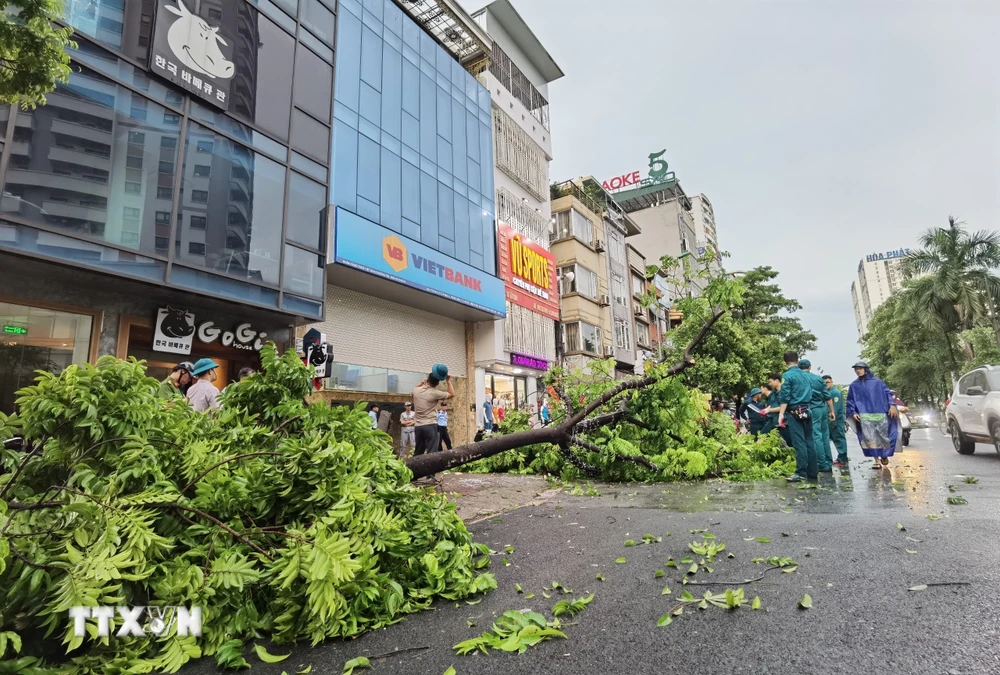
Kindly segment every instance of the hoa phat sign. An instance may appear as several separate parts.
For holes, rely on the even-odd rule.
[[[510,227],[502,223],[498,223],[498,236],[499,276],[505,281],[506,300],[557,321],[560,320],[556,274],[556,261],[554,256],[538,244],[525,239]]]
[[[150,67],[157,74],[219,108],[228,110],[230,83],[235,73],[234,56],[234,40],[232,36],[220,34],[220,26],[211,24],[204,18],[191,12],[182,0],[158,0],[156,19],[150,58]]]
[[[870,254],[866,256],[866,262],[872,262],[905,257],[909,254],[911,249],[906,248],[904,249],[899,249],[881,253]]]
[[[649,163],[649,170],[646,179],[641,178],[639,170],[617,176],[601,183],[605,190],[611,192],[630,187],[639,187],[674,181],[676,177],[674,172],[668,171],[668,163],[661,158],[665,153],[666,149],[648,155]]]
[[[215,322],[210,320],[196,324],[194,314],[184,309],[168,307],[158,309],[153,338],[153,351],[174,353],[187,355],[191,354],[193,342],[195,337],[202,343],[210,344],[221,338],[221,342],[224,346],[247,351],[259,351],[263,346],[267,333],[253,330],[250,323],[241,323],[233,330],[224,330],[216,326]]]

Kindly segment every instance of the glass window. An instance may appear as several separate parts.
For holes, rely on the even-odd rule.
[[[585,322],[575,322],[573,323],[563,324],[565,329],[564,334],[565,348],[567,352],[585,352],[596,355],[600,354],[601,340],[601,336],[599,328]]]
[[[636,327],[636,340],[639,345],[650,346],[650,333],[649,326],[644,323],[637,321],[635,325]]]
[[[320,120],[330,121],[331,99],[331,92],[333,80],[333,68],[308,49],[299,45],[296,54],[296,62],[294,74],[294,101],[296,106],[304,110]]]
[[[608,253],[612,260],[617,263],[624,264],[626,260],[625,256],[624,239],[620,233],[609,228],[607,229]]]
[[[300,21],[317,36],[329,45],[333,46],[335,22],[334,14],[317,0],[302,0]]]
[[[0,301],[0,412],[10,414],[14,412],[15,392],[24,387],[34,383],[36,370],[43,370],[58,374],[69,365],[89,362],[93,323],[93,316],[9,303]]]
[[[206,229],[207,220],[205,216],[200,216],[192,215],[189,220],[190,226],[193,229]]]
[[[185,166],[193,167],[195,158],[204,162],[204,154],[193,155],[199,141],[212,143],[211,179],[186,173],[183,179],[185,189],[183,201],[184,212],[205,218],[205,228],[181,227],[180,238],[182,242],[191,241],[206,242],[205,253],[192,258],[188,246],[182,246],[180,259],[229,276],[277,285],[280,254],[285,169],[273,161],[200,125],[191,122],[185,144]]]
[[[556,218],[553,241],[574,237],[588,245],[592,245],[593,241],[593,223],[583,215],[572,209],[555,214]]]
[[[632,274],[631,278],[632,282],[632,291],[634,296],[642,296],[645,292],[645,282],[640,276]]]
[[[268,153],[282,161],[287,158],[287,148],[274,140],[229,116],[220,111],[211,109],[196,103],[192,99],[190,107],[190,113],[193,118],[215,127],[235,138],[239,141],[251,145],[256,149]],[[202,150],[199,146],[199,151],[213,152],[212,141],[205,141],[206,149]]]
[[[285,250],[283,288],[294,293],[317,298],[323,298],[324,294],[324,261],[322,257],[287,244]]]
[[[615,319],[614,324],[616,346],[620,349],[628,351],[632,351],[631,326],[631,321],[620,319]]]
[[[80,32],[93,38],[106,47],[119,51],[139,60],[146,60],[148,56],[148,41],[152,31],[152,8],[154,4],[151,0],[143,0],[141,4],[148,7],[145,11],[125,12],[126,0],[66,0],[64,14],[66,22]]]
[[[187,268],[182,265],[174,264],[171,273],[171,284],[232,298],[243,301],[273,307],[278,307],[278,291],[210,273]]]
[[[570,265],[559,268],[561,283],[561,294],[565,295],[569,293],[579,293],[597,300],[597,274],[581,265]]]
[[[189,254],[195,256],[204,256],[206,250],[205,243],[193,242],[189,242],[188,249]]]
[[[294,38],[262,15],[246,1],[223,5],[228,13],[235,9],[236,16],[226,23],[238,28],[233,61],[238,64],[231,85],[231,102],[229,113],[250,122],[284,140],[288,139],[288,135],[295,43]]]
[[[326,187],[292,171],[289,183],[289,204],[287,218],[286,236],[288,240],[316,249],[323,249],[324,211],[327,205]]]
[[[295,109],[293,116],[291,144],[297,150],[325,164],[327,164],[330,144],[330,132],[329,128],[321,124],[314,119]]]
[[[33,158],[10,162],[6,176],[4,210],[27,220],[57,228],[67,233],[92,237],[113,245],[154,252],[154,237],[162,232],[154,232],[155,212],[171,210],[169,196],[163,198],[158,187],[164,180],[157,171],[161,163],[173,167],[177,150],[161,147],[161,138],[177,139],[177,130],[156,124],[164,108],[148,101],[148,110],[156,113],[141,121],[128,114],[137,95],[86,69],[71,74],[69,82],[48,95],[48,105],[31,112],[31,125],[19,127],[19,139],[39,150]],[[139,209],[142,227],[126,229],[120,216],[123,208]]]
[[[157,186],[157,200],[172,200],[172,187],[167,187]]]
[[[624,278],[617,275],[612,275],[612,292],[614,300],[617,304],[627,306],[628,303]]]

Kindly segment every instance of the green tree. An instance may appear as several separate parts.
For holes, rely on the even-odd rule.
[[[741,279],[744,285],[743,304],[734,310],[734,314],[743,321],[757,324],[760,335],[778,338],[784,350],[792,350],[801,354],[816,350],[816,336],[803,328],[799,319],[793,315],[803,308],[797,300],[785,297],[780,287],[775,281],[779,273],[770,266],[760,266],[748,271]]]
[[[901,310],[944,335],[947,342],[950,363],[956,375],[959,370],[959,362],[954,349],[954,340],[960,332],[982,325],[992,325],[996,334],[998,327],[997,307],[1000,302],[1000,278],[991,271],[1000,266],[1000,239],[996,232],[969,232],[953,217],[949,217],[948,227],[930,229],[920,239],[921,248],[909,255],[904,262],[904,271],[910,279],[901,294]]]
[[[46,94],[52,91],[58,83],[67,81],[70,73],[70,60],[66,48],[73,45],[70,39],[73,29],[59,26],[52,21],[62,18],[63,0],[9,0],[5,14],[0,20],[0,104],[16,104],[31,108],[44,103]]]

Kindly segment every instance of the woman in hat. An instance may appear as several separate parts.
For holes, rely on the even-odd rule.
[[[192,375],[196,380],[188,389],[186,396],[193,409],[198,412],[210,412],[219,410],[220,406],[217,399],[220,392],[213,383],[217,380],[217,372],[218,364],[209,358],[202,358],[195,363]]]

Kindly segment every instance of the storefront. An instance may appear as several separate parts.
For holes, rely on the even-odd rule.
[[[7,414],[13,413],[17,390],[34,382],[37,370],[46,370],[57,374],[70,365],[96,361],[101,323],[101,312],[54,304],[20,299],[0,295],[0,412]]]

